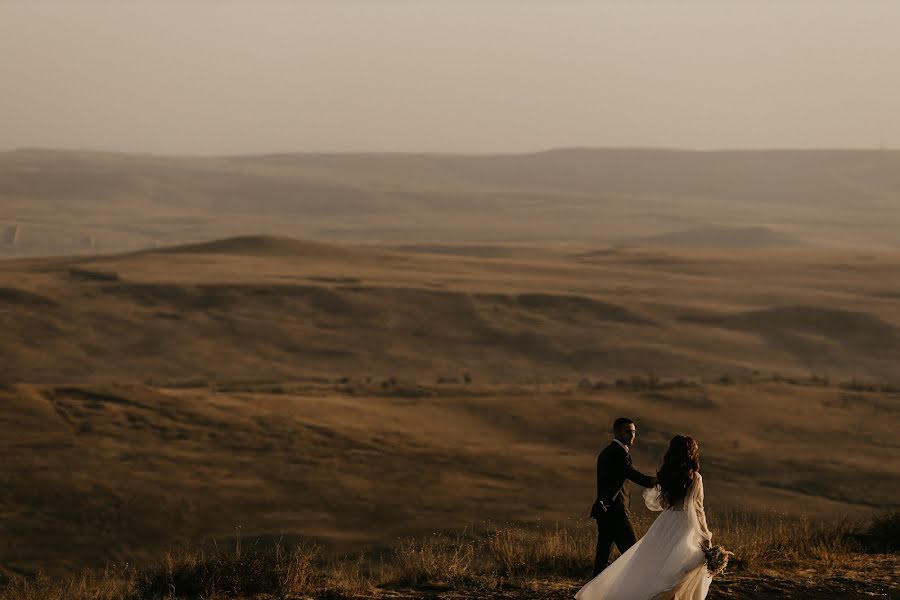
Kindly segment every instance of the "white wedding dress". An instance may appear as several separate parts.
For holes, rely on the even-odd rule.
[[[582,588],[574,597],[578,600],[704,600],[712,580],[706,569],[702,542],[711,540],[703,506],[704,493],[701,475],[697,472],[682,506],[663,509],[659,500],[659,487],[645,490],[643,494],[645,503],[650,510],[662,511],[643,537],[621,556]]]

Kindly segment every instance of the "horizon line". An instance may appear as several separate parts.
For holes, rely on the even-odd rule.
[[[722,148],[702,149],[666,146],[577,146],[560,146],[524,151],[506,151],[484,152],[473,151],[359,150],[278,150],[241,153],[190,153],[174,152],[168,153],[152,151],[101,149],[81,147],[49,146],[20,146],[0,150],[0,154],[24,153],[31,152],[155,157],[195,159],[225,159],[282,156],[404,156],[463,157],[498,157],[531,156],[567,152],[650,152],[703,154],[802,153],[866,153],[897,152],[900,148],[882,146],[874,147],[790,147]]]

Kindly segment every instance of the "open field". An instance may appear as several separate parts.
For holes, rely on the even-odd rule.
[[[895,252],[802,250],[721,251],[709,250],[531,248],[527,256],[490,258],[252,236],[202,244],[108,256],[10,260],[0,263],[0,349],[6,362],[0,381],[42,383],[69,382],[195,382],[393,377],[423,383],[470,374],[476,383],[574,382],[584,377],[618,378],[636,375],[683,378],[746,374],[828,377],[834,381],[860,379],[899,384],[896,363],[900,354],[900,255]]]
[[[897,505],[895,486],[900,449],[896,439],[897,411],[879,407],[895,401],[897,396],[761,382],[754,385],[714,385],[665,391],[584,391],[562,387],[541,389],[426,389],[417,394],[357,390],[354,394],[317,386],[283,384],[269,390],[158,389],[141,386],[17,386],[3,392],[3,457],[5,567],[17,569],[117,562],[156,555],[177,542],[232,534],[236,526],[250,539],[314,539],[339,552],[377,547],[403,536],[496,522],[562,522],[585,517],[592,501],[594,457],[607,440],[606,426],[617,414],[630,414],[640,423],[636,462],[647,471],[657,467],[668,439],[676,432],[690,432],[702,440],[710,510],[717,515],[736,509],[810,515],[815,518],[867,515]]]
[[[314,540],[328,557],[391,554],[404,537],[553,523],[583,533],[594,490],[594,461],[614,417],[628,414],[639,424],[635,464],[652,472],[673,433],[693,434],[701,443],[711,528],[724,528],[736,512],[769,524],[807,516],[815,523],[860,522],[898,507],[900,468],[900,296],[896,153],[698,153],[574,151],[508,157],[386,156],[285,156],[202,159],[23,151],[0,155],[0,206],[4,208],[0,272],[0,579],[45,572],[57,577],[114,564],[149,565],[180,544],[231,544],[235,532],[258,545]],[[780,571],[777,560],[736,572],[710,598],[827,597],[823,587],[883,592],[898,567],[892,554],[878,558],[838,545]],[[580,578],[570,573],[490,590],[497,597],[569,597]],[[444,598],[485,597],[483,588],[445,587],[428,592]],[[418,597],[422,589],[380,587],[382,597]],[[881,587],[864,588],[870,572]]]
[[[60,574],[87,565],[151,558],[177,543],[230,535],[238,525],[252,539],[315,539],[336,553],[383,546],[398,536],[461,528],[483,522],[558,522],[583,518],[592,500],[594,456],[607,441],[609,422],[624,413],[640,424],[636,461],[645,470],[656,468],[670,435],[690,432],[702,442],[710,511],[773,511],[823,518],[866,515],[896,506],[900,463],[896,379],[900,318],[892,253],[846,256],[769,251],[737,255],[664,251],[554,252],[500,260],[258,236],[119,256],[14,260],[0,264],[0,314],[6,386],[2,390],[3,565],[8,573],[45,569]]]

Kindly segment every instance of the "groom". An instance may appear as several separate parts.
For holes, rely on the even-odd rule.
[[[597,521],[598,535],[593,575],[595,576],[606,568],[613,543],[615,543],[620,553],[625,553],[636,541],[636,535],[630,518],[629,503],[629,494],[625,481],[630,480],[644,487],[654,487],[657,482],[656,478],[642,474],[633,468],[630,452],[630,447],[634,444],[636,427],[633,421],[625,417],[616,419],[613,425],[614,440],[599,454],[597,461],[597,498],[591,510],[591,517]]]

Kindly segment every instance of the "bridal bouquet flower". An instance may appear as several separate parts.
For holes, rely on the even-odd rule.
[[[719,545],[717,545],[705,550],[706,566],[709,573],[713,578],[723,574],[729,562],[729,558],[735,554]]]

